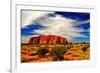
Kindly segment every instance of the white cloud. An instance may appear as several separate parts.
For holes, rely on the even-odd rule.
[[[89,20],[83,21],[79,21],[81,22],[72,19],[66,18],[62,16],[57,14],[53,17],[54,16],[48,16],[49,13],[55,14],[53,13],[55,12],[46,12],[42,11],[44,12],[40,11],[23,11],[22,14],[22,27],[29,25],[30,23],[34,23],[35,19],[40,25],[47,27],[47,28],[35,30],[33,32],[40,34],[48,35],[52,34],[51,35],[55,34],[53,35],[58,35],[63,36],[67,38],[68,38],[69,41],[71,41],[74,39],[72,38],[79,37],[84,37],[82,38],[86,37],[84,38],[89,37],[82,34],[78,33],[81,32],[87,31],[90,29],[86,30],[85,30],[81,28],[82,29],[78,28],[75,28],[74,26],[87,23],[89,22]],[[27,42],[30,37],[33,37],[31,36],[27,37],[22,37],[22,39],[23,41],[21,42]]]
[[[42,34],[47,35],[49,34],[50,36],[50,34],[59,35],[69,38],[71,38],[74,37],[72,38],[77,37],[88,37],[84,35],[79,33],[80,32],[84,32],[85,30],[84,29],[80,29],[73,27],[75,25],[74,21],[75,22],[77,21],[67,18],[66,18],[60,15],[56,15],[56,17],[50,17],[46,18],[43,22],[41,20],[41,25],[48,27],[48,28],[36,30],[33,32]],[[49,22],[46,22],[47,21]]]
[[[30,36],[21,36],[21,43],[28,43]]]
[[[53,13],[51,12],[38,11],[27,11],[23,10],[22,13],[22,27],[26,26],[30,24],[32,20],[35,20],[48,14],[49,13]]]
[[[91,20],[86,20],[84,21],[77,22],[76,21],[77,25],[89,23],[90,21]]]

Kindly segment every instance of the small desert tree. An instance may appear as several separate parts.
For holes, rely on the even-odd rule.
[[[63,55],[67,52],[67,48],[65,47],[57,47],[53,48],[51,52],[50,52],[54,59],[54,61],[60,61],[64,59]]]

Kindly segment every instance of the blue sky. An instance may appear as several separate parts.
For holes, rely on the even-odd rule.
[[[58,12],[60,11],[56,12],[40,11],[24,11],[26,10],[22,11],[22,21],[21,32],[22,42],[25,43],[29,40],[29,38],[34,36],[41,35],[57,35],[62,36],[67,38],[69,42],[89,42],[90,38],[90,13],[76,12]]]

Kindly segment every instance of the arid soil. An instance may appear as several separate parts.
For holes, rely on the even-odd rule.
[[[90,58],[90,48],[89,43],[84,43],[86,42],[82,43],[68,43],[67,39],[59,36],[49,35],[50,36],[45,35],[47,36],[39,36],[30,38],[29,43],[25,43],[21,44],[21,62],[23,63],[27,63],[31,62],[29,63],[36,62],[43,62],[58,61],[67,61],[82,60],[89,60]]]

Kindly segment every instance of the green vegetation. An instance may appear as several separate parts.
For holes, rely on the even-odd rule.
[[[55,47],[57,48],[53,48],[51,52],[50,52],[53,57],[54,57],[54,61],[59,61],[64,60],[63,56],[67,51],[68,50],[64,47]]]
[[[45,54],[49,52],[49,50],[45,48],[41,48],[41,46],[38,50],[38,55],[41,57],[45,57]]]

